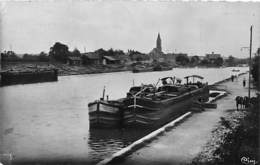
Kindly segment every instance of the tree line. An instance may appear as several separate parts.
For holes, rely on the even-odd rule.
[[[80,57],[84,64],[87,59],[86,55],[75,48],[73,51],[69,51],[69,47],[65,44],[59,43],[61,42],[56,42],[50,49],[48,53],[42,52],[36,55],[28,54],[24,54],[22,57],[17,55],[12,51],[1,53],[1,57],[2,62],[44,62],[57,61],[55,62],[66,63],[68,58],[69,57]],[[235,66],[239,64],[244,64],[248,63],[248,59],[240,59],[230,56],[225,60],[221,57],[214,59],[209,59],[205,58],[200,60],[199,56],[194,56],[190,57],[184,54],[180,53],[181,54],[177,54],[175,60],[177,65],[182,66],[207,66],[207,67],[211,66],[218,67],[223,65],[230,66]],[[132,61],[140,61],[151,60],[149,54],[145,54],[134,50],[130,50],[126,53],[121,50],[112,50],[114,49],[105,50],[101,48],[93,52],[96,55],[101,57],[106,56],[115,56],[124,55]]]
[[[80,57],[85,56],[79,50],[75,48],[73,51],[69,51],[69,47],[66,45],[59,42],[56,42],[50,49],[49,53],[42,52],[38,54],[30,54],[26,53],[21,56],[17,55],[14,51],[6,51],[1,53],[1,61],[4,62],[48,62],[52,60],[54,60],[57,62],[66,63],[69,56],[70,57]],[[114,56],[119,54],[123,54],[125,53],[121,50],[116,50],[110,49],[106,51],[107,50],[101,49],[99,49],[95,51],[95,53],[104,56]]]

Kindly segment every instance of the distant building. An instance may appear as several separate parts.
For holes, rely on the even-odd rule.
[[[216,60],[216,59],[221,57],[221,54],[216,54],[213,52],[210,54],[206,54],[206,59],[211,60]]]
[[[82,63],[82,61],[81,57],[75,57],[71,56],[73,57],[68,57],[68,64],[71,65],[81,65]]]
[[[102,64],[102,56],[101,56],[98,54],[94,52],[89,52],[87,53],[83,53],[83,56],[84,64],[95,64],[97,65]]]
[[[103,56],[102,60],[102,64],[104,65],[111,64],[120,64],[120,60],[115,58],[116,57],[108,56]]]
[[[164,53],[162,51],[162,43],[160,35],[160,34],[159,32],[157,37],[156,44],[156,48],[153,48],[151,52],[149,54],[153,60],[159,61],[160,62],[164,61],[163,55]]]
[[[161,52],[162,52],[162,48],[161,43],[162,45],[161,40],[160,33],[158,33],[156,44],[156,49]]]
[[[127,53],[125,54],[116,55],[116,59],[120,60],[120,63],[123,64],[131,64],[131,60],[129,54]]]

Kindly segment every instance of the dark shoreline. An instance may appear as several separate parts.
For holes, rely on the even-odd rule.
[[[121,65],[112,65],[114,64],[108,65],[91,65],[87,66],[83,65],[71,65],[58,63],[48,62],[28,62],[24,63],[18,62],[10,62],[8,63],[3,63],[1,67],[3,71],[12,69],[21,72],[25,70],[31,69],[34,67],[41,67],[47,69],[51,69],[55,68],[58,69],[58,76],[78,75],[85,74],[90,74],[107,73],[120,72],[129,71],[133,71],[133,66],[120,64]],[[222,66],[218,67],[212,66],[186,66],[172,65],[173,69],[176,68],[225,68],[230,66]]]
[[[44,70],[48,70],[56,68],[58,71],[57,77],[64,76],[78,75],[95,74],[109,73],[120,72],[132,72],[133,67],[129,66],[79,66],[71,66],[63,64],[52,64],[48,63],[48,65],[45,63],[28,63],[27,65],[23,63],[18,65],[17,63],[13,64],[4,64],[6,65],[1,67],[6,69],[6,71],[11,70],[15,72],[20,73],[25,72],[23,71],[38,72],[37,69]],[[204,69],[211,68],[225,68],[223,67],[200,67],[197,66],[193,67],[174,67],[173,70],[176,68],[206,68]],[[222,80],[215,83],[211,86],[216,85],[228,81],[232,78],[229,78]],[[30,82],[22,83],[11,83],[14,84],[28,84],[36,82],[34,81]],[[0,87],[4,86],[1,82],[1,75],[0,78]],[[239,76],[243,74],[246,74],[244,73],[240,73]],[[41,82],[45,82],[45,81],[40,81]],[[151,71],[149,72],[153,72],[155,71]],[[3,71],[1,72],[6,72],[4,71]],[[49,82],[50,81],[46,81],[47,82]]]

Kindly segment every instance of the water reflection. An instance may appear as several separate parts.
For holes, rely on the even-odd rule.
[[[90,154],[94,158],[92,158],[94,162],[102,160],[101,158],[107,157],[110,156],[117,151],[129,145],[133,142],[137,140],[146,135],[152,131],[151,129],[90,129],[89,136],[88,144],[91,149]]]

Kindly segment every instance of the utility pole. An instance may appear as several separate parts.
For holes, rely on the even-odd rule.
[[[249,59],[249,76],[248,91],[248,96],[250,100],[250,87],[251,89],[250,85],[251,86],[250,82],[251,84],[251,74],[250,76],[251,68],[251,60],[252,46],[252,31],[253,27],[251,24],[250,31],[250,44]]]

